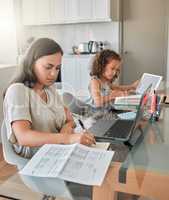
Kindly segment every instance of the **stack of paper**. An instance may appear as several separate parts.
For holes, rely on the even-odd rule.
[[[137,95],[133,95],[120,97],[116,97],[115,100],[114,104],[117,105],[139,105],[141,97],[141,95],[139,94]]]

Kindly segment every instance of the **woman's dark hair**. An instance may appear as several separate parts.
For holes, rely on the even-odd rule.
[[[94,59],[92,63],[91,69],[90,76],[98,76],[96,77],[101,78],[102,74],[103,73],[106,66],[110,61],[115,60],[121,61],[121,58],[119,54],[118,55],[115,51],[108,49],[104,49],[106,50],[103,50],[95,55]]]
[[[57,53],[61,53],[61,55],[63,55],[63,51],[59,44],[57,44],[54,40],[47,38],[42,38],[38,39],[34,42],[31,45],[26,52],[20,64],[19,65],[19,70],[15,77],[14,78],[10,83],[10,85],[13,83],[21,83],[25,84],[28,87],[32,88],[37,81],[37,79],[33,71],[33,67],[35,62],[40,58],[44,56],[51,55]]]

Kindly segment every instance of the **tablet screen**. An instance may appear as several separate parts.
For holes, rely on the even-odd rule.
[[[157,90],[158,87],[162,79],[162,76],[154,75],[155,74],[144,73],[142,76],[141,80],[140,80],[139,84],[136,89],[136,93],[143,94],[146,89],[147,89],[150,84],[152,84],[152,90]]]

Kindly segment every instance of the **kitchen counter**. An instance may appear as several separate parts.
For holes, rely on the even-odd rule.
[[[76,54],[70,53],[66,53],[62,56],[67,57],[77,57],[86,58],[90,58],[91,56],[91,59],[94,55],[95,57],[95,54]]]
[[[12,67],[16,67],[17,64],[0,64],[0,69]]]

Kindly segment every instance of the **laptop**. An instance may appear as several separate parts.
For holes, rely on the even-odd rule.
[[[125,142],[129,140],[131,136],[134,132],[136,126],[142,117],[143,112],[145,103],[145,98],[149,93],[151,89],[152,83],[141,96],[138,108],[136,112],[136,116],[134,118],[130,119],[122,119],[118,117],[113,117],[116,116],[112,113],[110,113],[106,115],[100,119],[97,120],[97,123],[93,124],[93,126],[89,128],[89,131],[95,135],[97,141],[97,138],[110,141],[115,140]]]

